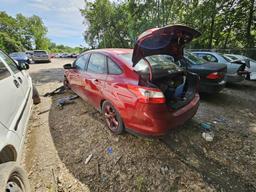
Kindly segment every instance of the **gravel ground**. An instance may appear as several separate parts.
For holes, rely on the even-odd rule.
[[[42,97],[42,103],[35,107],[29,123],[29,132],[26,144],[26,152],[24,158],[24,163],[29,175],[32,187],[36,191],[90,191],[197,191],[256,191],[256,107],[256,82],[245,81],[239,84],[230,85],[218,95],[202,95],[201,103],[198,112],[194,118],[179,129],[173,130],[163,138],[147,138],[124,134],[120,136],[113,135],[108,131],[101,114],[88,104],[80,99],[76,99],[74,103],[66,106],[61,111],[56,104],[57,99],[74,94],[70,91],[51,97]],[[54,59],[51,64],[38,64],[31,65],[30,73],[41,95],[60,86],[63,75],[62,65],[72,61],[61,59]],[[209,122],[213,128],[215,136],[213,142],[206,142],[202,137],[201,123]]]

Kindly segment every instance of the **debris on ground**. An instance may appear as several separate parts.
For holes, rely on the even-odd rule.
[[[76,95],[71,95],[73,96],[63,97],[65,98],[58,99],[57,104],[59,108],[59,109],[63,109],[64,104],[65,105],[74,103],[74,101],[73,100],[78,98],[80,96]]]
[[[213,141],[214,136],[214,132],[213,132],[211,123],[207,122],[203,122],[205,123],[201,123],[202,132],[202,136],[206,141],[211,142]]]
[[[37,114],[40,115],[46,113],[50,111],[50,109],[49,109],[42,111]]]
[[[63,94],[65,92],[65,88],[63,85],[50,92],[45,93],[43,96],[44,97],[52,96],[56,94]]]
[[[92,157],[92,154],[91,154],[86,158],[85,163],[85,165],[88,164]]]
[[[110,154],[114,153],[113,152],[113,151],[112,147],[108,147],[107,149],[107,153]]]

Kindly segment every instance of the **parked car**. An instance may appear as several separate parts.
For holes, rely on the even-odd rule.
[[[29,63],[27,64],[31,63],[32,60],[29,58],[25,52],[12,52],[14,53],[10,53],[9,56],[13,59],[17,61],[17,62],[21,64],[24,63]]]
[[[250,66],[248,70],[251,73],[246,77],[250,80],[256,80],[256,61],[248,57],[242,55],[232,54],[223,54],[227,57],[234,61],[237,60],[243,61],[245,63],[249,61],[249,66]]]
[[[176,65],[173,60],[182,58],[184,45],[189,42],[195,37],[200,36],[199,32],[191,28],[180,25],[174,25],[161,28],[150,29],[139,36],[134,49],[100,49],[85,52],[78,57],[73,64],[68,64],[64,65],[64,82],[65,86],[69,87],[83,99],[89,102],[97,109],[103,113],[108,127],[114,133],[119,134],[126,130],[135,133],[154,136],[164,135],[170,129],[182,125],[196,114],[199,104],[199,96],[197,88],[199,83],[199,79],[197,75],[189,72]]]
[[[215,52],[197,51],[198,52],[193,52],[193,53],[202,58],[206,60],[211,62],[215,62],[217,64],[226,64],[227,66],[226,81],[232,83],[240,82],[244,80],[249,73],[250,72],[246,70],[246,64],[244,63],[236,63],[231,60],[223,55],[223,54]]]
[[[30,115],[32,104],[32,97],[34,88],[30,77],[26,70],[29,68],[29,64],[21,63],[18,65],[8,56],[1,51],[0,52],[0,88],[1,92],[0,99],[0,165],[0,191],[22,191],[26,192],[31,191],[26,173],[20,165],[21,156],[26,133],[26,126]]]
[[[29,59],[32,61],[33,53],[33,51],[27,51],[25,52]]]
[[[43,50],[34,50],[33,53],[33,61],[36,62],[51,62],[49,54],[45,51]]]
[[[217,93],[222,90],[225,86],[226,82],[224,78],[227,70],[227,66],[224,64],[218,64],[211,62],[209,62],[187,51],[185,51],[184,56],[185,57],[178,61],[179,65],[194,73],[198,74],[200,77],[200,83],[199,90],[200,92],[209,93]]]

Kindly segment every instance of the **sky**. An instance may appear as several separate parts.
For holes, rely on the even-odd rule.
[[[85,46],[85,42],[83,36],[83,31],[85,30],[85,26],[83,23],[83,18],[80,13],[79,9],[82,9],[84,6],[84,0],[0,0],[0,11],[5,11],[8,15],[14,16],[18,13],[28,16],[36,15],[42,18],[44,23],[48,29],[47,37],[53,42],[60,44],[67,45],[73,47],[83,45],[81,46]]]

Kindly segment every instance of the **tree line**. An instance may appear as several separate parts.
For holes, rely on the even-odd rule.
[[[256,41],[256,11],[255,0],[123,0],[119,1],[101,0],[85,0],[85,5],[81,12],[85,19],[86,28],[84,34],[85,39],[89,46],[93,48],[112,47],[132,47],[138,35],[147,29],[155,27],[161,27],[170,24],[181,23],[193,27],[201,32],[202,36],[197,39],[190,44],[190,48],[205,49],[220,48],[224,49],[229,48],[251,48],[255,47]]]
[[[67,46],[61,45],[57,45],[49,40],[47,37],[47,28],[44,24],[42,20],[39,16],[34,15],[30,17],[26,17],[21,14],[17,14],[14,18],[5,12],[0,12],[0,49],[8,53],[13,52],[29,50],[37,49],[42,50],[47,50],[54,53],[64,52],[71,53],[79,53],[81,48],[74,48]]]

